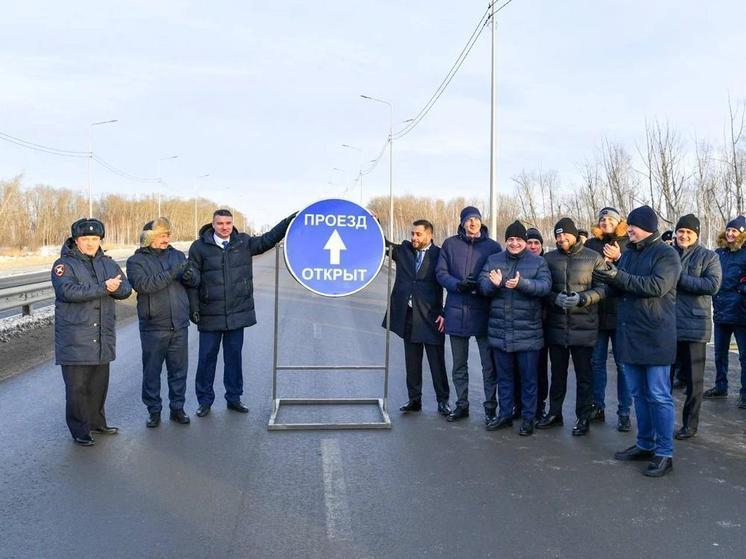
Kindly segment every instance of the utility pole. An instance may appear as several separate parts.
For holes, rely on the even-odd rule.
[[[497,146],[496,129],[496,25],[495,12],[496,0],[492,0],[491,7],[490,23],[491,31],[491,82],[490,95],[491,99],[490,112],[490,216],[489,227],[492,238],[497,238],[497,198],[496,175],[497,160],[496,153]]]

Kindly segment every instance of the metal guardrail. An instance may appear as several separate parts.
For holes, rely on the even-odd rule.
[[[54,299],[55,295],[50,276],[51,272],[38,272],[5,278],[0,278],[0,313],[20,308],[23,316],[30,315],[34,304]],[[125,271],[126,258],[115,260],[120,266]]]

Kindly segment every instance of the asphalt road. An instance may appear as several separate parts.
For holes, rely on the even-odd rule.
[[[393,429],[380,431],[268,432],[266,426],[271,410],[273,255],[255,259],[258,326],[248,329],[244,348],[245,398],[252,410],[248,416],[226,411],[221,401],[222,383],[216,382],[218,397],[212,414],[183,427],[165,420],[159,429],[145,429],[146,410],[140,401],[139,336],[136,321],[120,329],[107,406],[109,422],[123,429],[118,437],[98,437],[95,448],[82,448],[72,444],[64,423],[63,385],[58,366],[48,363],[0,383],[0,557],[5,558],[171,558],[295,558],[508,557],[515,558],[742,557],[746,548],[746,412],[735,409],[735,400],[704,403],[699,437],[676,445],[675,472],[659,480],[641,476],[643,465],[614,462],[612,453],[634,443],[634,433],[617,434],[612,416],[581,439],[570,436],[570,420],[564,428],[522,439],[515,430],[489,433],[483,429],[477,349],[472,346],[472,417],[451,425],[436,414],[433,392],[427,381],[423,413],[402,417],[395,409],[406,399],[401,341],[392,338],[391,401]],[[281,364],[382,364],[385,275],[361,295],[339,300],[321,299],[302,290],[284,272],[281,293]],[[281,396],[379,396],[382,391],[382,373],[284,372],[280,384]],[[282,420],[375,418],[375,407],[334,409],[288,409]],[[190,414],[196,408],[191,367],[187,407]],[[573,397],[565,403],[565,419],[573,418]],[[190,354],[195,357],[197,332],[192,329]]]

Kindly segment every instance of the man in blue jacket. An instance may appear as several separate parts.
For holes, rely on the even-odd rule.
[[[484,407],[486,424],[495,419],[497,405],[496,394],[497,380],[490,354],[487,336],[487,323],[489,314],[490,300],[481,295],[478,290],[479,275],[488,257],[502,250],[499,243],[489,238],[487,227],[481,222],[481,214],[477,208],[469,206],[462,210],[457,235],[444,240],[436,268],[436,279],[447,292],[445,311],[445,332],[449,335],[453,361],[452,378],[457,394],[456,406],[448,417],[448,421],[454,421],[469,416],[468,386],[469,382],[468,365],[469,341],[475,336],[480,355],[485,396]]]
[[[739,354],[741,387],[737,406],[742,409],[746,409],[746,245],[746,218],[741,215],[727,223],[725,231],[718,237],[718,247],[715,251],[719,257],[722,271],[722,285],[713,299],[714,315],[714,344],[716,372],[715,386],[704,392],[704,399],[723,399],[727,397],[728,387],[727,373],[731,338],[735,336]]]
[[[188,361],[189,300],[185,287],[195,287],[199,285],[199,274],[182,253],[170,245],[171,225],[168,219],[162,217],[145,224],[140,237],[141,246],[127,262],[127,270],[131,284],[138,294],[137,305],[142,351],[143,372],[142,399],[150,414],[146,426],[153,429],[160,424],[162,407],[161,394],[161,373],[165,360],[168,376],[170,419],[180,424],[188,424],[190,420],[184,409]]]
[[[61,367],[66,390],[66,418],[68,427],[75,442],[82,446],[91,446],[95,443],[90,433],[113,435],[118,433],[118,428],[107,425],[104,408],[109,382],[109,365],[116,357],[116,328],[115,299],[127,299],[131,292],[131,287],[117,263],[102,252],[101,241],[105,235],[104,225],[100,220],[83,218],[72,224],[71,235],[61,248],[61,257],[53,263],[51,278],[55,293],[55,361]]]
[[[616,460],[635,461],[650,461],[644,475],[651,477],[661,477],[673,469],[674,402],[671,393],[670,369],[675,360],[676,350],[676,303],[677,284],[681,273],[681,261],[676,251],[662,240],[655,211],[648,206],[642,206],[631,211],[627,218],[629,243],[617,265],[609,263],[606,271],[596,271],[593,275],[608,282],[619,295],[617,337],[619,359],[624,365],[625,376],[633,396],[637,422],[637,444],[615,454]]]
[[[190,294],[190,311],[200,333],[199,355],[195,386],[199,405],[196,415],[201,418],[209,414],[215,397],[213,386],[218,354],[222,343],[223,348],[225,397],[228,409],[247,414],[249,410],[240,400],[243,390],[242,351],[245,328],[256,324],[256,317],[253,294],[253,275],[252,258],[273,248],[284,236],[295,213],[280,222],[264,235],[254,236],[238,232],[234,227],[232,213],[224,208],[214,211],[212,222],[203,226],[189,250],[189,257],[200,275],[199,288]]]

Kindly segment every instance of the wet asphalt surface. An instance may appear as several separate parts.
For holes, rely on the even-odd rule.
[[[60,369],[49,362],[0,383],[0,558],[171,558],[242,558],[559,557],[743,557],[746,545],[746,411],[735,408],[735,391],[728,400],[704,402],[699,435],[689,442],[675,442],[674,472],[662,479],[648,479],[641,474],[646,464],[615,462],[612,453],[634,443],[634,434],[616,432],[614,374],[610,374],[606,424],[594,424],[588,437],[571,437],[574,383],[565,405],[565,427],[523,438],[514,430],[486,433],[481,412],[481,381],[475,344],[471,349],[471,418],[451,425],[436,413],[432,386],[425,382],[423,412],[404,416],[395,410],[406,400],[402,342],[392,336],[390,394],[392,430],[354,431],[269,432],[267,426],[271,411],[274,256],[255,258],[255,294],[260,324],[247,330],[244,351],[245,400],[252,410],[247,416],[224,409],[220,362],[216,382],[217,400],[209,417],[197,419],[193,385],[197,346],[196,328],[190,330],[190,367],[186,410],[192,415],[192,425],[180,426],[165,419],[159,429],[145,429],[146,411],[140,400],[140,344],[136,321],[118,330],[118,359],[113,363],[107,407],[108,422],[122,429],[117,437],[98,436],[95,448],[74,446],[64,423],[64,392]],[[380,323],[385,307],[385,273],[363,293],[340,300],[323,299],[302,290],[282,269],[281,291],[280,364],[383,364],[384,338]],[[384,391],[381,372],[281,372],[277,390],[282,397],[380,397]],[[281,421],[377,420],[375,406],[297,407],[280,410]],[[734,355],[731,366],[731,387],[737,387]],[[705,387],[712,385],[711,354]],[[681,395],[677,392],[677,420],[681,409]]]

